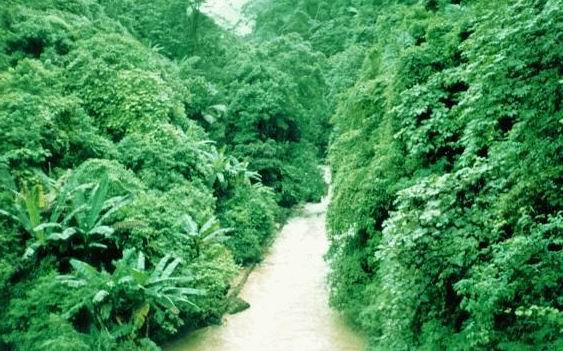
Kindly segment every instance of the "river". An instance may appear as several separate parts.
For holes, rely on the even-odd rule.
[[[196,332],[166,348],[167,351],[362,351],[365,347],[365,339],[358,334],[328,306],[328,291],[326,281],[328,267],[323,257],[329,247],[325,229],[325,215],[328,203],[328,196],[320,204],[306,204],[301,215],[290,220],[279,234],[265,260],[253,270],[239,296],[251,304],[251,308],[239,314],[227,316],[222,325],[209,327]]]
[[[326,278],[329,268],[323,257],[329,247],[325,229],[325,215],[329,200],[328,196],[319,204],[307,204],[300,216],[292,218],[282,229],[265,259],[250,275],[240,294],[241,298],[250,303],[252,307],[236,315],[226,316],[222,325],[208,327],[193,333],[166,347],[165,351],[362,351],[366,345],[366,340],[352,329],[338,314],[329,308]],[[208,0],[202,11],[217,21],[221,26],[242,36],[252,32],[253,22],[243,14],[243,9],[248,0]]]

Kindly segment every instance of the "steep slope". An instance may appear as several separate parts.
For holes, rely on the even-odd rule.
[[[334,176],[335,195],[329,210],[332,305],[347,313],[371,333],[373,350],[499,350],[558,349],[561,345],[561,249],[562,209],[561,186],[562,175],[561,70],[562,1],[442,1],[398,2],[370,10],[378,36],[362,70],[361,77],[339,103],[330,155]]]

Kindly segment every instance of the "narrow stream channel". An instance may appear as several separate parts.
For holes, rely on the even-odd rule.
[[[358,334],[328,306],[328,292],[326,282],[328,267],[323,257],[329,247],[325,229],[325,215],[328,202],[328,196],[320,204],[307,204],[302,215],[290,220],[280,233],[266,259],[253,271],[241,292],[240,296],[251,304],[251,308],[241,313],[227,317],[222,325],[202,329],[166,348],[167,351],[362,351],[365,346],[365,339]]]
[[[323,258],[329,247],[325,229],[325,215],[329,200],[328,195],[320,204],[307,204],[301,216],[291,219],[279,234],[265,260],[253,271],[241,292],[240,297],[251,304],[251,308],[241,313],[225,317],[224,323],[197,331],[165,348],[166,351],[362,351],[366,345],[365,338],[356,333],[338,314],[329,308],[326,278],[329,268]],[[202,10],[226,29],[241,35],[251,33],[253,25],[252,20],[244,16],[243,9],[248,0],[209,0]]]

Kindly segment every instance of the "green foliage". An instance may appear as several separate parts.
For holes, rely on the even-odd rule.
[[[301,135],[317,147],[323,152],[328,143],[328,118],[329,112],[327,99],[325,95],[329,88],[326,81],[325,72],[328,68],[326,57],[321,53],[313,49],[310,43],[294,33],[279,37],[262,45],[260,55],[268,59],[268,63],[275,66],[281,71],[288,75],[292,81],[295,99],[302,107],[304,115],[300,123]],[[281,81],[280,84],[287,84]]]
[[[107,156],[111,151],[111,144],[102,136],[97,134],[89,116],[84,113],[77,99],[73,96],[64,94],[60,81],[62,72],[53,67],[34,60],[25,59],[14,69],[0,73],[0,90],[8,92],[0,97],[0,126],[2,142],[0,146],[0,160],[22,170],[28,167],[35,167],[51,162],[63,166],[72,166],[86,157]]]
[[[221,319],[227,308],[228,302],[225,298],[231,286],[232,280],[238,272],[237,267],[234,265],[232,256],[229,250],[223,245],[219,243],[210,243],[201,251],[199,256],[189,263],[185,268],[189,272],[193,273],[193,287],[206,292],[204,295],[194,296],[193,299],[195,306],[186,306],[185,310],[181,312],[186,327],[190,328],[194,328],[211,323],[215,324],[220,323]]]
[[[11,175],[6,173],[5,188],[13,196],[6,210],[0,209],[0,214],[5,216],[24,229],[28,236],[31,242],[26,251],[24,257],[28,258],[33,255],[38,248],[45,246],[54,241],[67,239],[76,233],[75,228],[63,228],[59,221],[67,222],[71,217],[63,219],[61,217],[65,204],[67,192],[58,193],[58,189],[54,186],[47,194],[42,184],[29,185],[24,184],[21,190],[17,190],[15,182]]]
[[[131,170],[126,168],[121,164],[115,160],[99,159],[89,159],[73,169],[72,178],[78,184],[94,183],[98,181],[103,174],[108,178],[108,195],[112,197],[127,194],[136,194],[146,190],[146,186],[139,180]]]
[[[182,260],[167,255],[158,262],[152,271],[147,270],[145,257],[143,253],[136,255],[134,250],[126,250],[119,261],[114,262],[115,268],[111,274],[104,271],[97,271],[96,268],[82,261],[74,260],[69,261],[75,271],[74,275],[58,276],[60,282],[70,287],[81,288],[87,287],[88,294],[81,296],[81,300],[65,314],[65,318],[71,318],[84,309],[88,311],[99,333],[105,333],[113,339],[127,338],[132,339],[138,333],[145,332],[141,329],[146,326],[147,334],[151,320],[157,323],[158,327],[175,331],[173,322],[170,321],[170,314],[177,315],[180,311],[177,306],[181,304],[194,304],[189,300],[190,296],[203,294],[203,291],[186,286],[193,278],[185,274],[181,277],[172,276]]]
[[[196,257],[200,255],[204,246],[214,241],[222,240],[223,235],[232,230],[229,228],[221,228],[216,218],[212,217],[208,219],[205,223],[200,226],[195,222],[191,216],[186,215],[182,218],[184,223],[183,227],[185,238],[191,243],[195,250]]]
[[[335,193],[328,215],[331,244],[331,304],[349,315],[370,333],[375,350],[501,350],[558,349],[561,323],[559,279],[562,262],[560,237],[561,227],[561,142],[560,71],[557,67],[563,53],[557,43],[561,30],[560,1],[521,0],[512,2],[467,1],[462,3],[443,1],[399,2],[370,10],[378,18],[375,27],[378,37],[364,64],[359,81],[343,96],[334,119],[336,136],[329,152],[334,174]]]
[[[259,173],[248,170],[248,162],[241,162],[233,156],[229,156],[225,154],[224,150],[212,150],[210,153],[206,154],[212,165],[210,175],[208,179],[208,185],[213,186],[216,190],[216,192],[225,193],[238,185],[248,184],[252,181],[260,181],[261,179]]]
[[[152,188],[167,190],[172,186],[184,183],[188,180],[209,177],[212,172],[213,162],[208,155],[213,149],[208,140],[202,139],[205,135],[201,128],[194,124],[190,123],[190,128],[186,131],[169,124],[163,124],[146,133],[133,133],[125,137],[118,145],[119,161],[136,173],[143,182]]]
[[[170,101],[184,101],[182,111],[201,124],[226,152],[247,163],[250,170],[259,174],[265,184],[282,193],[277,200],[281,206],[290,207],[300,202],[318,199],[324,192],[321,174],[314,169],[328,142],[328,103],[324,93],[326,84],[323,72],[326,67],[324,56],[315,50],[298,35],[288,35],[258,47],[237,41],[228,34],[220,30],[199,12],[201,2],[169,1],[102,1],[111,17],[116,18],[138,39],[151,45],[154,49],[179,62],[179,75],[184,81],[183,87],[176,84],[177,73],[165,63],[154,60],[141,60],[142,70],[165,67],[164,81],[176,94]],[[104,126],[109,116],[115,116],[119,125],[117,132],[110,130],[119,140],[125,135],[121,145],[121,162],[136,170],[131,160],[143,159],[149,150],[158,150],[158,145],[139,145],[155,139],[144,137],[161,127],[163,122],[179,125],[185,130],[194,128],[165,117],[174,114],[175,109],[163,108],[149,113],[141,111],[123,121],[130,111],[125,111],[119,95],[123,91],[127,100],[138,94],[143,102],[134,104],[142,108],[145,99],[152,109],[163,101],[161,96],[158,104],[144,98],[144,93],[137,91],[140,86],[153,86],[151,82],[127,85],[134,89],[108,84],[115,79],[110,76],[100,76],[100,69],[96,69],[96,76],[89,79],[78,69],[79,75],[76,79],[86,84],[80,90],[94,93],[91,100],[94,114],[107,111],[100,119]],[[162,174],[139,175],[144,181],[163,190],[162,185],[155,185],[148,177],[169,185],[169,177],[177,178],[177,172],[169,172],[170,164],[175,163],[185,172],[189,169],[200,168],[208,163],[192,156],[195,162],[188,167],[177,161],[185,158],[176,154],[181,147],[203,149],[218,167],[227,160],[221,155],[215,155],[211,149],[197,146],[198,138],[192,142],[181,140],[165,142],[161,134],[156,140],[166,146],[156,154],[174,157],[171,161],[164,157],[168,165],[160,167]],[[100,62],[99,56],[105,58],[102,66],[107,66],[108,59],[115,61],[115,55],[134,56],[125,62],[139,62],[142,56],[129,53],[135,49],[133,42],[116,45],[111,54],[90,50],[82,56],[91,55],[87,60],[81,58],[76,66],[90,68],[91,62]],[[210,182],[216,181],[216,195],[220,196],[226,192],[221,180],[224,175],[220,170],[211,169]],[[299,154],[306,170],[301,172],[302,164],[293,161],[295,154]],[[282,161],[281,165],[269,163],[271,156]],[[108,69],[109,74],[116,74],[113,61]],[[195,94],[184,94],[185,86]],[[160,93],[170,95],[158,85]],[[304,187],[299,183],[314,184],[310,187]],[[131,121],[138,123],[141,128],[131,125]],[[156,122],[146,117],[154,118],[161,115]],[[130,66],[118,69],[130,71]],[[293,165],[283,169],[282,164]],[[191,180],[192,175],[182,174]]]
[[[7,305],[7,309],[1,323],[3,342],[7,342],[12,345],[14,350],[55,350],[59,347],[70,350],[89,350],[90,346],[82,333],[78,332],[71,322],[62,317],[62,313],[69,310],[72,305],[80,299],[80,291],[73,291],[57,282],[55,273],[45,269],[45,262],[38,271],[37,276],[43,275],[17,287],[21,290],[21,294],[12,298]]]
[[[114,229],[104,223],[111,215],[127,204],[128,200],[126,196],[119,196],[108,198],[109,186],[109,181],[105,173],[98,184],[85,184],[72,189],[72,210],[71,214],[76,224],[75,231],[84,238],[86,248],[92,246],[104,247],[104,245],[94,241],[96,236],[103,238],[108,238],[113,235]],[[66,224],[65,220],[62,224]]]
[[[227,294],[237,269],[235,262],[244,264],[257,261],[278,219],[274,193],[262,186],[253,156],[234,152],[236,146],[215,131],[225,129],[231,101],[244,111],[244,86],[232,79],[239,66],[229,60],[246,50],[247,45],[222,30],[199,11],[202,1],[178,1],[8,0],[0,10],[0,145],[0,308],[3,312],[0,324],[0,348],[10,350],[159,350],[155,342],[163,342],[183,326],[192,328],[219,321],[227,306]],[[292,204],[319,196],[324,186],[314,178],[317,150],[311,150],[306,158],[305,172],[295,165],[280,191],[290,188]],[[300,106],[286,120],[298,120],[304,134],[317,132],[313,119],[305,120]],[[244,259],[236,240],[257,243],[251,259]],[[282,97],[267,101],[270,110],[283,107]],[[314,79],[320,81],[319,72],[312,68],[301,72],[315,73]],[[293,153],[295,160],[300,158],[296,145],[292,145]],[[305,46],[301,53],[316,57]],[[305,187],[308,178],[319,185]],[[255,132],[244,127],[239,134]],[[283,83],[295,79],[285,75]],[[319,95],[314,103],[322,107]]]
[[[372,12],[374,8],[386,5],[391,1],[377,1],[337,0],[328,2],[321,0],[284,0],[278,1],[258,0],[251,3],[251,7],[256,14],[256,26],[255,35],[263,40],[270,39],[292,33],[297,33],[310,43],[314,49],[328,56],[332,56],[346,50],[350,46],[356,43],[368,42],[374,38],[373,21]]]
[[[218,30],[213,22],[198,11],[206,0],[158,0],[154,1],[148,0],[121,0],[115,1],[103,0],[99,1],[104,5],[109,16],[115,18],[137,37],[150,44],[153,48],[158,50],[168,57],[179,59],[196,54],[201,55],[212,60],[216,60],[223,56],[228,43],[225,37],[230,34]]]
[[[184,115],[184,105],[189,103],[190,95],[186,88],[172,76],[175,68],[169,63],[155,55],[144,58],[147,49],[134,39],[122,34],[108,34],[81,41],[78,49],[70,54],[72,61],[69,68],[72,78],[72,88],[77,90],[87,112],[95,118],[97,125],[110,134],[114,140],[120,140],[124,135],[134,132],[147,132],[167,122],[181,123]],[[107,51],[106,46],[112,49]]]
[[[219,204],[220,219],[224,226],[232,228],[232,232],[230,232],[226,238],[225,243],[231,250],[236,261],[245,264],[258,262],[262,259],[263,247],[274,231],[274,225],[276,217],[276,206],[272,192],[268,189],[258,185],[245,185],[237,188],[229,198]]]
[[[113,228],[105,224],[108,218],[127,203],[126,197],[120,196],[108,198],[109,182],[107,176],[102,175],[100,183],[77,184],[72,180],[65,182],[66,176],[55,183],[46,177],[47,185],[51,187],[49,193],[44,192],[42,184],[35,185],[29,189],[25,184],[20,192],[13,191],[14,197],[10,212],[0,209],[0,213],[10,218],[24,229],[30,237],[27,243],[27,248],[23,257],[27,259],[35,255],[39,249],[58,251],[67,251],[71,245],[73,250],[84,250],[96,248],[108,248],[103,242],[111,238],[114,232]]]
[[[319,131],[323,129],[311,124],[305,112],[305,107],[299,100],[304,98],[296,93],[297,85],[289,76],[279,69],[262,63],[258,65],[251,61],[245,61],[252,57],[242,57],[236,72],[236,80],[228,87],[233,93],[223,124],[213,128],[212,134],[225,141],[233,150],[234,155],[249,162],[249,168],[259,174],[263,183],[276,191],[278,204],[288,208],[302,201],[316,201],[324,194],[325,188],[320,171],[316,168],[318,151],[322,144],[311,130]],[[262,56],[258,53],[258,60]]]
[[[188,183],[184,186],[163,194],[155,191],[138,195],[131,203],[116,214],[118,221],[118,239],[121,245],[142,250],[150,257],[161,257],[168,253],[174,253],[180,257],[193,257],[195,248],[186,242],[184,246],[177,244],[185,241],[181,233],[182,229],[182,219],[187,213],[198,221],[204,221],[214,213],[215,201],[210,192],[201,185]]]

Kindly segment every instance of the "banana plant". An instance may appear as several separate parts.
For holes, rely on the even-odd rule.
[[[55,181],[42,174],[38,174],[43,181],[43,184],[37,184],[30,187],[24,184],[21,189],[17,189],[15,182],[9,173],[3,183],[4,187],[13,194],[13,205],[7,210],[0,209],[0,215],[6,216],[22,226],[25,231],[30,234],[31,238],[29,246],[25,252],[24,258],[28,258],[33,255],[38,248],[47,245],[48,241],[58,240],[72,236],[76,231],[72,228],[65,228],[58,223],[63,213],[68,192],[63,185],[66,178],[64,175],[59,181]],[[47,191],[44,190],[46,185]]]
[[[9,210],[0,210],[0,214],[5,216],[20,224],[26,231],[39,240],[44,240],[44,227],[39,227],[43,224],[42,211],[45,207],[45,199],[42,187],[40,185],[36,185],[30,188],[23,186],[21,190],[14,192],[14,202],[12,208]]]
[[[109,191],[109,182],[106,174],[99,183],[90,183],[78,185],[73,182],[67,182],[67,176],[55,181],[44,175],[40,175],[44,182],[30,188],[25,184],[19,192],[14,185],[9,188],[14,195],[13,206],[8,210],[0,210],[0,215],[4,215],[22,226],[31,236],[24,254],[24,260],[33,257],[40,249],[50,245],[57,246],[69,241],[76,236],[80,236],[79,245],[88,248],[97,247],[106,248],[102,239],[108,239],[114,232],[114,228],[103,224],[113,213],[128,203],[128,198],[123,196],[106,199]],[[48,193],[44,189],[45,184],[48,188]]]
[[[201,227],[196,222],[190,215],[187,214],[183,216],[183,235],[194,247],[197,258],[199,256],[203,247],[213,241],[222,239],[222,235],[233,230],[229,228],[220,228],[220,225],[217,219],[213,216],[208,219]]]
[[[63,224],[68,226],[73,218],[75,233],[79,235],[83,244],[87,248],[96,247],[107,248],[101,241],[110,238],[114,231],[112,227],[104,224],[111,215],[129,203],[129,196],[117,196],[108,199],[109,185],[108,175],[104,175],[99,183],[90,183],[79,186],[74,189],[71,199],[73,209]]]
[[[189,276],[173,276],[181,260],[168,255],[162,258],[152,270],[147,270],[145,257],[142,252],[137,254],[135,250],[130,249],[123,252],[123,257],[114,263],[115,269],[111,274],[103,270],[99,271],[88,263],[73,259],[70,262],[75,272],[70,275],[62,275],[57,278],[61,283],[73,288],[81,288],[89,291],[80,302],[68,311],[65,317],[70,318],[79,310],[86,307],[98,323],[99,328],[115,337],[127,335],[133,336],[141,329],[143,325],[147,325],[151,315],[168,311],[174,314],[179,314],[178,304],[183,303],[195,306],[189,297],[199,295],[204,295],[205,291],[185,286],[194,280]],[[134,311],[126,321],[119,309],[123,307],[123,303]]]
[[[211,152],[208,152],[206,155],[211,166],[211,174],[208,181],[210,186],[219,186],[219,188],[223,189],[227,187],[230,181],[250,182],[251,180],[260,181],[260,175],[256,172],[248,170],[248,163],[240,161],[234,157],[226,154],[224,149],[220,150],[215,149]]]

